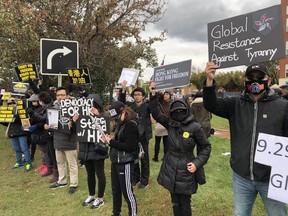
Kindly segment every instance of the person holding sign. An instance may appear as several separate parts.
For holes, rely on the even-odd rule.
[[[87,206],[92,202],[91,209],[97,209],[105,204],[103,199],[105,191],[106,185],[106,178],[104,170],[105,159],[109,158],[108,157],[108,145],[107,147],[107,151],[101,151],[101,152],[96,149],[96,145],[99,143],[87,142],[79,142],[79,152],[78,159],[84,163],[87,173],[87,179],[88,185],[89,195],[82,204],[82,206]],[[90,111],[91,115],[95,116],[99,116],[103,108],[103,103],[101,97],[97,94],[91,94],[86,96],[89,98],[93,98],[93,106]],[[98,183],[98,193],[96,197],[96,190],[95,192],[96,183],[95,172],[97,177]],[[77,113],[73,118],[73,121],[77,122],[79,117]]]
[[[122,200],[122,193],[128,206],[130,216],[137,216],[137,205],[132,186],[131,181],[131,172],[135,162],[138,158],[139,131],[138,131],[135,112],[129,107],[125,107],[123,103],[117,101],[113,103],[109,110],[111,117],[117,120],[118,123],[116,128],[114,137],[107,134],[106,135],[102,135],[104,140],[108,143],[110,147],[111,173],[111,178],[113,201],[113,215],[119,216],[121,212]]]
[[[168,137],[167,141],[168,147],[168,151],[164,157],[157,180],[159,184],[169,191],[173,206],[173,212],[175,216],[187,216],[192,215],[191,206],[191,195],[197,192],[198,184],[205,184],[205,179],[203,167],[207,162],[209,158],[211,150],[211,146],[200,124],[195,122],[192,115],[191,116],[189,106],[182,100],[176,100],[171,103],[169,112],[169,116],[166,115],[161,111],[160,104],[155,91],[156,84],[152,82],[149,88],[151,94],[149,107],[151,111],[153,118],[168,130]],[[197,148],[197,156],[195,156],[193,152],[195,147]],[[196,177],[203,173],[201,180]]]
[[[122,84],[122,91],[119,96],[119,101],[123,103],[128,105],[136,113],[139,120],[139,125],[140,141],[145,153],[143,158],[141,158],[141,171],[138,162],[135,166],[132,175],[132,185],[135,186],[139,181],[140,183],[137,189],[146,189],[149,185],[150,166],[149,161],[148,147],[149,141],[152,137],[152,129],[150,115],[149,103],[145,102],[145,98],[146,94],[143,88],[138,87],[133,90],[131,94],[135,102],[126,102],[126,89],[127,81],[123,79]]]
[[[267,67],[262,64],[254,64],[247,67],[245,74],[245,89],[239,97],[223,98],[217,98],[215,93],[216,83],[214,79],[217,66],[212,62],[208,62],[206,66],[206,80],[204,81],[203,94],[204,105],[207,110],[221,117],[228,119],[230,124],[231,146],[231,154],[230,165],[233,170],[234,211],[234,215],[248,216],[252,214],[252,210],[254,202],[258,193],[260,194],[266,210],[269,216],[287,216],[287,210],[285,204],[267,197],[269,181],[271,171],[271,167],[257,163],[254,159],[258,135],[260,132],[280,136],[288,137],[288,102],[281,99],[273,90],[269,88],[271,81]]]
[[[67,163],[69,169],[70,185],[69,194],[73,194],[77,191],[78,183],[78,175],[77,152],[76,129],[75,122],[70,119],[68,124],[70,129],[69,133],[65,133],[59,129],[54,131],[53,135],[53,139],[54,145],[57,164],[59,177],[57,182],[49,187],[52,189],[61,188],[67,186],[68,177],[67,168]],[[61,108],[61,101],[69,98],[69,90],[64,87],[58,87],[56,90],[56,100],[53,108],[60,110]],[[49,129],[51,127],[47,124],[44,125],[45,129]]]

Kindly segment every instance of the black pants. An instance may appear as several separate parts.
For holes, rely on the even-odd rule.
[[[90,196],[94,196],[96,193],[95,189],[96,187],[96,181],[95,172],[98,180],[98,196],[99,198],[103,198],[106,186],[106,178],[104,170],[104,159],[101,160],[90,160],[84,161],[84,163],[87,173],[87,178],[89,194]]]
[[[52,170],[58,170],[57,165],[56,157],[53,141],[53,137],[49,137],[47,140],[47,154],[46,154],[48,158],[49,163],[48,166],[52,168],[54,169]]]
[[[164,154],[165,155],[168,150],[167,139],[168,141],[168,136],[155,136],[155,141],[154,156],[156,158],[158,158],[159,153],[160,149],[161,138],[163,138]]]
[[[137,205],[133,190],[131,183],[131,167],[133,167],[133,162],[129,163],[120,163],[122,164],[115,163],[111,163],[111,182],[112,186],[113,204],[113,215],[120,215],[121,211],[122,201],[122,194],[127,204],[129,211],[129,216],[136,216],[137,212]]]
[[[133,170],[132,175],[132,179],[131,177],[132,182],[136,183],[140,181],[141,184],[146,186],[149,182],[150,169],[149,158],[148,142],[146,141],[142,141],[141,143],[144,151],[145,153],[143,158],[141,158],[140,163],[139,165],[139,163],[135,164]],[[140,169],[140,165],[141,163],[141,171]]]
[[[191,204],[191,195],[187,195],[177,194],[170,193],[173,206],[173,210],[174,216],[190,216],[192,215]]]

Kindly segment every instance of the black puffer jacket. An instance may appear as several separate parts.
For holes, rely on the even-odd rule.
[[[137,126],[134,120],[130,120],[132,121],[124,122],[120,123],[117,127],[115,133],[115,139],[110,141],[110,158],[112,163],[128,163],[134,161],[138,158],[138,153],[139,133]]]
[[[197,184],[195,180],[195,174],[188,171],[187,169],[187,165],[190,161],[195,164],[197,168],[204,166],[208,161],[211,150],[211,145],[205,135],[204,132],[199,123],[194,122],[189,110],[189,108],[185,102],[181,101],[187,108],[187,118],[180,123],[172,120],[160,111],[159,104],[156,96],[152,96],[149,106],[152,112],[152,115],[154,119],[165,127],[168,131],[168,151],[165,156],[164,160],[162,164],[158,178],[158,183],[171,192],[180,194],[189,195],[197,192]],[[193,153],[194,147],[197,147],[197,158]],[[175,101],[170,105],[172,106]]]
[[[258,135],[260,132],[275,135],[288,137],[288,101],[279,98],[271,88],[267,95],[266,93],[256,102],[247,94],[243,93],[240,97],[223,98],[216,98],[215,88],[215,84],[209,88],[204,85],[203,90],[204,105],[207,110],[219,116],[229,120],[231,139],[231,153],[230,164],[232,169],[239,175],[245,178],[258,181],[269,181],[270,174],[271,170],[270,166],[264,165],[254,162],[254,157]]]

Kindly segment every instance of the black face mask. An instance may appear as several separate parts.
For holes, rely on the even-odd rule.
[[[176,121],[179,122],[183,121],[186,117],[186,110],[180,109],[178,110],[176,110],[171,113],[171,118]]]
[[[268,85],[268,80],[254,80],[250,81],[245,81],[245,88],[246,92],[256,95],[260,94],[261,93],[269,88]]]
[[[90,93],[85,91],[80,93],[80,97],[86,97],[84,98],[88,97],[89,94]]]

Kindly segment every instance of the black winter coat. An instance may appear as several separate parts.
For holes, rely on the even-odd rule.
[[[18,114],[17,115],[16,113],[14,122],[11,122],[8,130],[8,137],[11,138],[23,136],[28,136],[30,133],[27,131],[23,131],[22,124],[21,125],[21,120]]]
[[[117,127],[115,133],[115,138],[114,140],[110,140],[110,144],[109,144],[111,148],[110,151],[110,158],[112,163],[128,163],[134,161],[139,158],[138,157],[138,153],[139,133],[137,126],[134,120],[126,122],[121,122]]]
[[[149,106],[152,112],[152,115],[154,119],[165,127],[168,131],[168,151],[165,155],[158,178],[158,183],[168,190],[172,193],[190,195],[197,192],[197,183],[195,179],[195,173],[192,173],[187,170],[187,165],[190,161],[195,164],[198,169],[208,162],[211,150],[211,145],[199,123],[194,122],[190,112],[187,112],[187,118],[180,123],[172,120],[160,111],[159,104],[156,96],[152,96]],[[195,147],[197,147],[197,156],[196,158],[193,152]],[[187,107],[189,111],[189,107],[183,102]]]
[[[215,82],[213,86],[207,87],[204,84],[203,91],[204,106],[207,110],[219,116],[229,120],[231,139],[230,138],[231,146],[231,151],[230,166],[236,173],[244,178],[259,181],[269,181],[271,169],[271,167],[254,162],[254,158],[257,140],[259,132],[275,135],[288,137],[288,101],[279,98],[271,88],[267,95],[266,93],[256,102],[247,94],[243,93],[240,97],[223,98],[216,98],[215,87]]]

